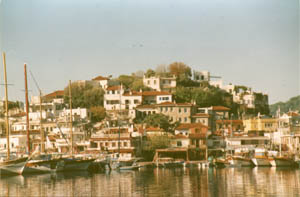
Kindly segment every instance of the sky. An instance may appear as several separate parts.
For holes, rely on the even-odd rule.
[[[222,76],[224,83],[249,86],[255,91],[267,93],[271,104],[280,101],[286,101],[291,97],[300,95],[299,40],[299,0],[185,0],[154,0],[150,1],[136,0],[4,0],[0,0],[0,52],[6,51],[8,83],[12,84],[9,88],[9,100],[24,100],[24,72],[23,64],[27,63],[29,71],[28,79],[29,83],[30,95],[39,95],[30,71],[44,94],[63,88],[68,85],[68,80],[89,80],[99,75],[116,77],[122,74],[130,74],[139,70],[155,69],[159,65],[167,65],[176,61],[183,62],[195,70],[209,70],[213,76]],[[3,85],[3,67],[1,62],[0,73],[0,81]],[[4,97],[4,88],[0,86],[0,98]]]

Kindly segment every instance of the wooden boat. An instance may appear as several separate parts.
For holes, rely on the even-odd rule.
[[[26,164],[25,167],[23,174],[40,173],[48,173],[54,171],[56,171],[57,167],[58,162],[59,164],[60,159],[58,158],[52,158],[52,155],[39,155],[39,156],[29,160]]]
[[[4,175],[17,174],[22,174],[26,164],[28,160],[28,157],[22,157],[24,158],[11,159],[7,161],[0,162],[0,175]]]
[[[60,172],[61,171],[79,171],[88,170],[89,167],[95,159],[87,159],[69,158],[62,158],[57,162],[56,171]]]
[[[238,166],[247,166],[251,167],[249,166],[254,166],[254,164],[251,159],[246,157],[240,156],[234,156],[232,157],[233,165]]]
[[[252,158],[252,162],[257,166],[272,166],[271,161],[273,159],[271,159],[266,156],[255,156]]]
[[[277,156],[279,157],[274,157],[274,160],[276,164],[276,167],[296,167],[299,165],[294,161],[295,160],[289,157]]]
[[[26,163],[27,163],[28,157],[26,157],[11,159],[10,154],[10,143],[9,136],[10,130],[9,132],[10,127],[9,125],[9,121],[8,116],[9,118],[8,109],[8,97],[7,84],[6,65],[5,53],[3,52],[2,56],[3,56],[4,73],[5,89],[5,110],[6,130],[6,137],[7,141],[6,145],[7,151],[6,149],[7,156],[5,161],[1,161],[0,164],[1,175],[12,174],[22,174]]]
[[[228,159],[216,159],[214,162],[214,166],[219,167],[217,168],[222,168],[231,166],[232,165],[232,161]]]

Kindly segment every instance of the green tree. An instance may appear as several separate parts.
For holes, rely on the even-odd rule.
[[[148,69],[145,74],[147,78],[148,77],[155,76],[155,74],[156,74],[154,70],[150,69]]]
[[[192,76],[191,68],[182,62],[173,62],[175,63],[171,63],[168,68],[170,73],[173,75],[174,75],[180,80],[184,79],[189,78]]]
[[[104,107],[100,106],[93,106],[95,107],[91,107],[90,110],[92,114],[92,115],[91,119],[93,123],[102,121],[104,119],[106,115],[106,111]]]
[[[170,122],[169,117],[163,114],[153,114],[146,116],[146,117],[143,122],[148,126],[163,128],[162,129],[167,132],[173,133],[175,129],[179,124],[179,122],[171,123]]]
[[[93,86],[88,84],[83,86],[84,85],[78,85],[77,83],[73,83],[71,84],[72,102],[72,107],[75,108],[80,107],[85,108],[89,108],[93,106],[103,106],[104,94],[104,90],[99,86]],[[69,103],[69,86],[64,89],[65,96],[64,97],[65,103]]]

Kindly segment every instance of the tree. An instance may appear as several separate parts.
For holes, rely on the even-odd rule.
[[[175,63],[171,63],[168,68],[170,73],[174,75],[179,79],[182,80],[180,79],[190,78],[192,76],[191,69],[191,68],[182,62],[173,62]]]
[[[90,110],[92,114],[92,115],[91,119],[93,123],[95,122],[99,122],[103,120],[105,118],[106,114],[105,108],[101,106],[93,106],[95,107],[91,107]]]
[[[136,81],[134,80],[138,78],[138,77],[126,75],[120,75],[117,80],[127,88],[131,87],[133,82]]]
[[[168,132],[173,133],[175,128],[179,125],[179,122],[171,123],[170,124],[169,117],[163,114],[153,114],[146,116],[146,117],[143,122],[148,126],[157,127],[161,128],[165,131]]]
[[[141,91],[139,90],[148,91],[152,90],[151,88],[144,85],[143,83],[143,79],[139,78],[137,78],[131,85],[130,89],[136,91]]]
[[[147,78],[148,77],[155,76],[155,74],[156,74],[154,70],[150,69],[149,68],[145,74]]]
[[[84,85],[78,85],[77,83],[73,83],[71,84],[72,102],[72,107],[75,108],[80,107],[85,108],[89,108],[93,106],[103,106],[104,94],[104,90],[99,86],[93,86],[88,84]],[[69,103],[69,87],[64,88],[64,97],[65,103]]]

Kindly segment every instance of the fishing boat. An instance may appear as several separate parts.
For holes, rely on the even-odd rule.
[[[9,128],[10,130],[8,115],[9,117],[8,110],[8,97],[7,84],[6,65],[5,53],[3,52],[2,56],[3,56],[4,73],[5,87],[5,110],[6,130],[6,137],[7,141],[6,146],[7,150],[6,151],[7,155],[6,160],[2,161],[0,161],[0,175],[13,174],[22,174],[26,163],[27,163],[28,157],[15,158],[11,158],[10,153],[10,147],[9,132],[10,134]]]

